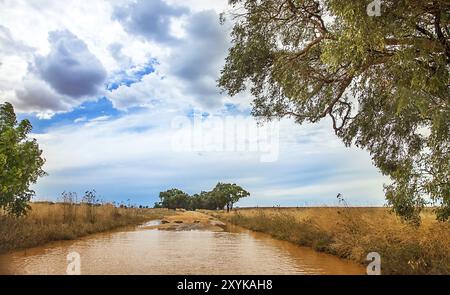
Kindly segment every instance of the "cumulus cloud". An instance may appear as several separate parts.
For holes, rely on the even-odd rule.
[[[124,28],[129,32],[157,42],[163,42],[163,43],[175,41],[177,39],[171,33],[171,27],[172,19],[183,15],[189,12],[187,8],[168,4],[162,0],[157,0],[147,1],[142,0],[118,7],[114,10],[113,18],[123,24]]]
[[[209,110],[219,108],[223,105],[224,99],[216,85],[229,45],[229,25],[220,25],[218,13],[213,10],[204,10],[187,15],[183,27],[184,33],[181,39],[167,47],[169,54],[157,59],[162,66],[156,66],[157,71],[149,75],[150,77],[129,87],[124,86],[112,92],[109,96],[116,106],[123,108],[146,104],[153,98],[168,100],[172,102],[178,100],[182,106],[191,105]],[[145,21],[145,19],[134,19],[133,22]]]
[[[24,71],[24,75],[14,81],[10,81],[3,77],[1,79],[2,92],[6,93],[6,98],[13,103],[20,112],[36,113],[38,117],[47,119],[58,113],[69,111],[86,100],[95,99],[102,89],[106,76],[106,72],[99,60],[90,52],[85,43],[69,31],[53,31],[49,33],[50,52],[44,56],[35,53],[25,45],[15,42],[7,29],[0,28],[4,35],[0,39],[9,41],[10,50],[16,49],[26,53],[25,63],[28,65]],[[9,62],[10,58],[3,59]]]
[[[40,56],[36,58],[36,68],[41,78],[51,85],[59,94],[66,95],[72,97],[80,97],[88,95],[97,95],[106,78],[106,72],[100,61],[89,50],[85,43],[69,31],[65,30],[63,31],[53,31],[49,33],[49,40],[51,47],[50,53],[44,57]]]
[[[121,110],[125,110],[132,107],[148,107],[152,105],[152,101],[159,100],[172,101],[183,96],[178,91],[179,89],[172,84],[157,73],[155,73],[143,77],[141,81],[128,86],[129,85],[122,85],[108,94],[108,98],[112,101],[114,107]]]
[[[65,111],[69,110],[73,101],[69,97],[56,93],[48,84],[41,80],[29,77],[23,81],[23,88],[16,90],[16,95],[17,97],[16,104],[21,110],[33,112],[36,111],[46,114],[44,117],[49,117],[52,113],[60,111]]]
[[[185,28],[186,32],[186,36],[180,44],[174,50],[171,61],[172,61],[171,73],[184,81],[187,92],[194,96],[202,105],[210,108],[222,105],[222,98],[216,85],[229,45],[228,30],[228,26],[219,25],[219,16],[214,10],[208,10],[195,13],[190,16]]]
[[[187,22],[185,27],[186,33],[183,43],[176,47],[173,54],[173,73],[185,79],[196,79],[203,76],[217,76],[219,67],[223,63],[229,44],[227,28],[219,24],[219,17],[217,13],[212,10],[208,10],[192,14]]]
[[[102,3],[101,7],[110,13],[110,26],[103,22],[107,20],[103,14],[96,25],[101,31],[92,30],[88,32],[61,20],[65,27],[71,28],[48,33],[48,44],[30,52],[31,56],[27,62],[33,65],[28,72],[16,81],[18,85],[12,86],[9,81],[0,81],[4,84],[10,84],[8,95],[16,96],[8,99],[21,101],[17,105],[21,111],[38,111],[53,106],[55,112],[67,110],[68,97],[73,99],[72,108],[88,99],[95,99],[98,94],[105,95],[112,100],[115,107],[124,110],[139,106],[152,106],[151,100],[169,100],[172,105],[178,99],[180,106],[185,107],[189,105],[209,110],[221,107],[228,98],[221,95],[216,84],[229,44],[228,37],[228,26],[220,26],[217,7],[225,6],[227,2],[222,1],[209,5],[191,5],[183,8],[176,3],[161,0],[155,1],[138,0],[117,2],[106,6]],[[26,92],[33,87],[25,85],[25,80],[41,79],[50,86],[52,91],[40,84],[39,95]],[[8,30],[0,28],[0,36],[12,44],[13,36]],[[153,63],[152,59],[158,62],[154,65],[155,73],[147,72],[143,74],[139,69]],[[60,5],[51,5],[49,13],[54,17],[62,13]],[[104,42],[103,32],[109,33],[110,42]],[[108,30],[112,27],[116,28],[119,39]],[[106,87],[114,93],[100,91],[106,80]],[[78,5],[72,3],[74,14],[79,13]],[[173,34],[174,23],[181,34]],[[63,100],[60,104],[54,100],[57,96]],[[41,96],[42,102],[32,100]],[[49,24],[43,27],[56,28]],[[149,79],[143,79],[145,76],[154,76]],[[108,67],[107,73],[103,64]],[[44,96],[44,89],[48,95]]]

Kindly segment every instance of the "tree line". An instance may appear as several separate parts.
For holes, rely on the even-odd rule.
[[[226,208],[227,212],[233,209],[234,204],[238,202],[241,198],[248,197],[250,193],[238,185],[234,184],[220,182],[210,191],[203,191],[197,194],[191,196],[179,189],[174,188],[160,193],[159,195],[160,201],[155,203],[155,208],[181,209],[192,210],[200,209],[221,210]]]

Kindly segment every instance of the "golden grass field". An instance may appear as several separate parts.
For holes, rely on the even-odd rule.
[[[27,216],[19,218],[11,217],[0,213],[0,253],[11,250],[37,246],[55,240],[69,240],[90,234],[109,230],[129,225],[136,225],[149,220],[155,219],[159,219],[172,213],[165,209],[118,208],[111,205],[106,205],[90,206],[86,204],[70,205],[72,204],[43,202],[31,204],[32,209]]]
[[[381,256],[381,266],[383,274],[450,274],[450,223],[437,222],[430,209],[422,213],[422,223],[418,228],[403,222],[387,208],[317,207],[319,208],[281,208],[239,209],[229,213],[209,213],[222,220],[256,231],[267,233],[278,239],[289,241],[299,245],[311,247],[317,250],[362,263],[366,263],[366,255],[370,252],[378,252]]]

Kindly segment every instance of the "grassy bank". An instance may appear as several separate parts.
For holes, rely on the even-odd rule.
[[[69,240],[90,234],[109,230],[129,225],[135,225],[153,219],[157,219],[169,214],[168,210],[162,209],[117,208],[111,205],[102,205],[90,206],[86,204],[71,205],[62,203],[31,203],[32,209],[26,217],[16,218],[5,215],[0,212],[0,253],[11,250],[31,247],[40,245],[51,241],[60,240]]]
[[[425,212],[422,217],[422,226],[414,227],[401,222],[398,217],[393,214],[386,208],[264,208],[262,209],[242,209],[229,213],[213,213],[217,218],[252,230],[267,233],[278,239],[285,240],[304,246],[312,247],[317,250],[362,263],[366,263],[365,259],[368,252],[378,252],[381,256],[383,274],[450,274],[450,223],[438,223],[430,212]]]

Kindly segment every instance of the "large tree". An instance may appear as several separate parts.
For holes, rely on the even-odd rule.
[[[0,208],[13,215],[19,216],[25,214],[29,207],[28,203],[35,192],[29,188],[31,184],[36,182],[38,177],[46,175],[42,168],[45,161],[41,156],[42,152],[39,148],[37,141],[27,137],[32,128],[31,124],[28,120],[24,120],[18,123],[13,107],[10,103],[0,104]]]
[[[437,206],[436,213],[439,220],[448,220],[450,216],[450,169],[449,126],[450,122],[449,91],[450,32],[449,23],[449,2],[442,0],[387,0],[383,1],[361,0],[230,0],[235,22],[232,34],[233,45],[229,53],[218,84],[232,96],[249,87],[253,97],[253,115],[268,120],[287,116],[292,117],[299,123],[308,122],[317,122],[326,117],[330,118],[330,125],[347,146],[354,144],[369,151],[376,166],[392,179],[392,183],[385,186],[386,197],[393,210],[406,219],[418,222],[421,208],[428,202]],[[379,17],[373,14],[381,2]]]
[[[241,187],[235,184],[225,183],[220,183],[219,181],[211,193],[215,198],[218,202],[218,208],[222,208],[226,207],[227,211],[228,212],[233,209],[233,205],[239,201],[242,198],[246,197],[251,194],[245,190]]]

